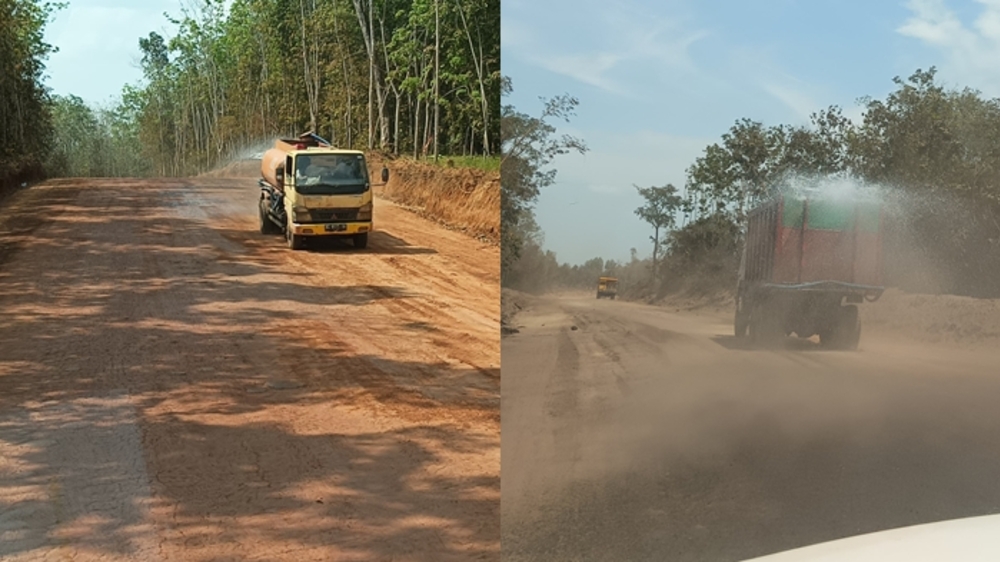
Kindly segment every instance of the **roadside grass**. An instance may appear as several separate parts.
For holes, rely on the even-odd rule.
[[[447,168],[468,168],[481,170],[489,172],[496,172],[500,170],[500,156],[479,156],[475,155],[461,156],[452,156],[440,155],[435,163],[434,156],[429,156],[417,158],[416,161],[426,164],[434,165]]]

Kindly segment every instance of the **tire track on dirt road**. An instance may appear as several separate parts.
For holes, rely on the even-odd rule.
[[[520,333],[504,338],[504,476],[502,528],[505,560],[739,560],[859,534],[915,524],[997,513],[1000,493],[994,474],[1000,469],[1000,415],[994,404],[1000,384],[995,367],[1000,356],[993,345],[967,349],[898,340],[897,336],[868,329],[858,352],[824,351],[813,341],[789,339],[777,350],[749,349],[731,336],[731,317],[670,313],[660,308],[629,303],[594,303],[591,297],[542,297],[518,317]],[[625,391],[594,376],[610,364],[622,367],[629,385]],[[568,333],[579,351],[577,363],[560,364]],[[566,396],[577,397],[571,407],[545,411],[537,403],[567,402]]]
[[[487,283],[495,254],[425,221],[399,214],[401,226],[365,252],[336,250],[296,253],[253,231],[256,187],[243,179],[59,180],[17,193],[0,213],[0,224],[19,224],[0,270],[0,512],[21,514],[3,521],[5,553],[19,560],[38,560],[84,529],[73,560],[125,560],[154,551],[165,559],[372,560],[499,559],[499,376],[499,321],[489,330],[500,289]],[[52,494],[23,495],[51,481],[63,498],[90,498],[86,481],[116,484],[87,520],[84,501],[70,501],[68,511]],[[19,429],[31,423],[47,428],[25,440]],[[80,418],[75,430],[55,422],[72,414]],[[38,403],[50,425],[39,424]],[[130,511],[111,506],[149,506]]]

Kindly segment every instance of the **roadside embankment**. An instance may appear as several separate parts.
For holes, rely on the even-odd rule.
[[[373,178],[378,178],[383,164],[387,165],[391,173],[388,185],[378,189],[377,193],[403,207],[451,229],[461,231],[485,242],[498,244],[500,235],[500,173],[469,168],[451,168],[431,165],[404,158],[388,159],[374,155],[369,155],[369,164]]]
[[[931,343],[950,343],[962,345],[994,344],[1000,340],[1000,299],[983,299],[951,295],[931,294],[913,294],[890,288],[876,303],[866,303],[860,307],[863,325],[868,329],[897,333],[911,339]]]
[[[501,333],[505,335],[518,332],[515,323],[517,315],[524,310],[528,309],[534,297],[516,290],[504,288],[501,293]]]

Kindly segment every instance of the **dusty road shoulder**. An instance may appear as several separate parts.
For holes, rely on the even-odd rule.
[[[166,560],[456,560],[499,559],[499,320],[498,255],[473,240],[381,203],[377,210],[382,229],[364,253],[333,247],[292,254],[280,241],[255,233],[254,183],[215,177],[202,180],[58,180],[19,193],[0,214],[0,477],[0,555],[11,560],[38,560],[48,556],[70,556],[75,560],[121,560],[159,556]]]

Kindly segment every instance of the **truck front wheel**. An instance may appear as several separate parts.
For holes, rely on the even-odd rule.
[[[363,233],[361,234],[355,234],[353,237],[353,243],[356,249],[366,249],[368,242],[369,233]]]
[[[289,248],[293,250],[300,250],[304,248],[304,236],[299,235],[295,235],[291,225],[286,225],[285,232],[286,240]]]

